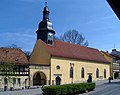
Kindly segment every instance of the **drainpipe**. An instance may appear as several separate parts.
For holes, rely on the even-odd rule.
[[[51,74],[51,59],[52,57],[50,55],[50,76],[49,81],[49,85],[52,85]]]

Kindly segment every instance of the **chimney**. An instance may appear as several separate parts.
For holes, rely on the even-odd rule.
[[[106,53],[109,53],[107,50]]]

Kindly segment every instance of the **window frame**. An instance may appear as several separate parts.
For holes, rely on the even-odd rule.
[[[70,70],[70,78],[73,78],[73,67],[71,65]]]
[[[60,66],[58,64],[56,67],[57,70],[60,70]]]
[[[99,78],[99,69],[97,67],[96,72],[96,78]]]
[[[53,40],[54,36],[53,38],[54,34],[49,32],[47,35],[47,44],[53,45],[51,44],[53,44]]]
[[[104,78],[106,78],[106,69],[104,69]]]
[[[84,75],[85,73],[84,67],[82,67],[81,72],[81,78],[84,78],[86,76]]]

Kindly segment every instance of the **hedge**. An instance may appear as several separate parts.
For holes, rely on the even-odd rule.
[[[94,90],[96,85],[94,84],[96,83],[81,83],[77,84],[68,84],[56,86],[45,86],[42,88],[43,94],[44,95],[73,95],[77,94],[84,93],[87,91],[91,91]]]

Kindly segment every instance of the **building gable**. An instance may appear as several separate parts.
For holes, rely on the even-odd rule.
[[[33,64],[45,65],[49,65],[50,63],[50,55],[46,50],[43,44],[42,45],[42,40],[38,39],[40,40],[37,40],[31,55],[30,58],[30,63]]]

